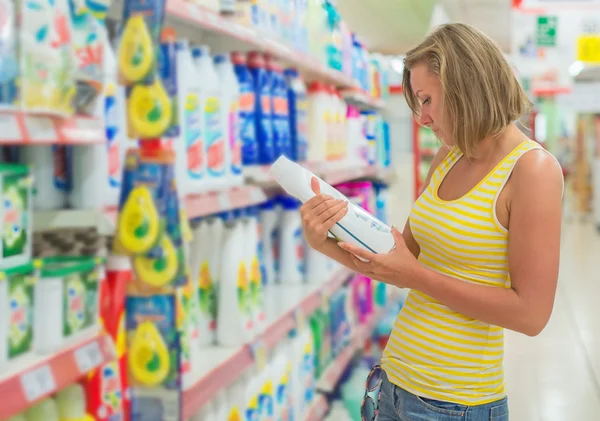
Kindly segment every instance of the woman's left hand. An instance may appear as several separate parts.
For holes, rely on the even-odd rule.
[[[338,243],[339,247],[350,253],[350,254],[358,272],[366,276],[379,281],[402,288],[413,288],[415,278],[419,268],[419,264],[417,260],[408,248],[401,233],[393,226],[392,231],[395,241],[395,248],[387,254],[376,254],[345,242]],[[368,261],[362,262],[358,257]]]

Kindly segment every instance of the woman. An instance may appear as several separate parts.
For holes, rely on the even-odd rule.
[[[306,239],[310,246],[354,270],[394,286],[410,288],[411,292],[396,322],[383,356],[378,421],[509,420],[503,369],[504,327],[533,337],[540,333],[548,321],[552,311],[558,277],[563,180],[560,167],[553,157],[521,132],[514,123],[527,111],[530,103],[498,47],[478,30],[464,24],[449,24],[439,27],[405,57],[403,88],[408,103],[420,124],[431,127],[443,145],[435,157],[423,191],[415,203],[402,233],[393,228],[397,247],[387,255],[372,254],[346,243],[338,243],[327,237],[328,230],[346,214],[347,204],[321,194],[315,179],[312,186],[316,196],[304,204],[301,210]]]

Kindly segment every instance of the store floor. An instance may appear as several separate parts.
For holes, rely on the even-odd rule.
[[[600,236],[590,223],[564,222],[563,229],[561,263],[557,298],[552,316],[546,328],[539,336],[532,338],[512,332],[507,332],[505,361],[511,416],[511,421],[600,421]]]

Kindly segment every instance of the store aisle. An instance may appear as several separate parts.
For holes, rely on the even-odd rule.
[[[600,237],[590,224],[582,224],[575,222],[566,222],[563,227],[562,253],[558,292],[554,312],[546,329],[538,337],[532,338],[512,332],[507,332],[506,345],[506,373],[512,421],[591,421],[600,420],[600,330],[597,326],[600,319]]]

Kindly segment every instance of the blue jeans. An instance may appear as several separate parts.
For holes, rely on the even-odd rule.
[[[509,412],[507,398],[494,402],[482,405],[470,406],[434,400],[416,396],[389,382],[388,377],[384,374],[381,387],[381,394],[379,404],[379,412],[378,421],[509,421]]]

